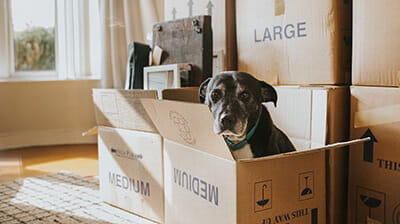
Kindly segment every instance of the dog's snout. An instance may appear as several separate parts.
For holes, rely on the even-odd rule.
[[[234,126],[236,122],[236,118],[232,115],[226,115],[221,118],[221,122],[222,126],[226,129],[232,129]]]

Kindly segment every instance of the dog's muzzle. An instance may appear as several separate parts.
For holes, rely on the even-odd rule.
[[[221,116],[220,120],[220,124],[221,130],[229,130],[234,131],[234,128],[236,124],[237,120],[235,116],[227,114],[228,115],[225,115]]]
[[[245,136],[247,122],[232,114],[221,114],[220,118],[215,120],[214,123],[214,132],[219,135],[228,136],[234,140],[242,140]]]

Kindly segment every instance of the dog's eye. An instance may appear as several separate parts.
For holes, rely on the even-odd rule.
[[[221,96],[219,92],[217,91],[215,91],[211,93],[211,95],[212,101],[216,102],[217,101],[221,98]]]
[[[250,95],[248,92],[241,92],[239,95],[239,99],[243,101],[245,101],[249,99]]]

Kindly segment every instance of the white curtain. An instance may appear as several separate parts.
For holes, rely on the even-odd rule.
[[[0,78],[5,78],[9,76],[9,54],[8,56],[9,51],[8,32],[3,32],[3,31],[8,29],[9,17],[9,13],[8,13],[10,9],[9,6],[9,2],[6,0],[0,0]]]
[[[57,55],[58,75],[60,79],[77,79],[91,76],[98,77],[100,73],[100,54],[99,56],[100,41],[98,37],[100,34],[100,27],[99,4],[94,0],[57,0],[57,41],[58,51]]]
[[[163,19],[163,0],[100,0],[101,35],[101,53],[102,61],[101,66],[102,86],[105,88],[123,88],[125,83],[127,56],[127,49],[129,42],[135,41],[144,43],[151,44],[147,37],[152,31],[152,27],[154,23]]]

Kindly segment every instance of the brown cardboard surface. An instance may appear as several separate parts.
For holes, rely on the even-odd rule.
[[[327,218],[331,224],[337,223],[338,224],[346,222],[347,213],[346,206],[347,208],[348,164],[348,148],[341,148],[343,149],[327,151],[327,162],[329,165],[327,171],[327,188],[328,198],[327,202],[328,208]],[[344,87],[342,88],[332,88],[331,92],[328,96],[328,106],[327,129],[327,143],[341,142],[349,139],[348,123],[349,123],[350,92],[348,87]]]
[[[178,101],[187,102],[200,103],[199,94],[199,87],[186,87],[186,88],[166,89],[165,88],[162,92],[162,99],[167,100],[174,100]]]
[[[213,118],[207,105],[201,104],[177,102],[178,101],[156,100],[144,99],[142,102],[153,122],[157,122],[157,128],[163,137],[177,142],[215,155],[230,160],[234,160],[222,137],[215,135],[212,129],[213,125]]]
[[[351,58],[344,53],[349,52],[350,46],[346,45],[346,40],[351,26],[349,18],[351,14],[351,1],[342,1],[330,0],[324,1],[310,0],[286,1],[282,1],[236,0],[238,56],[238,70],[251,73],[258,78],[273,84],[350,84],[350,77],[349,66],[351,62],[342,60]]]
[[[230,223],[236,223],[236,175],[235,162],[211,155],[189,147],[166,139],[164,143],[165,203],[165,224],[181,224]]]
[[[277,107],[270,103],[266,104],[269,111],[275,124],[287,134],[298,150],[301,150],[318,147],[334,143],[348,140],[348,136],[349,88],[346,86],[328,86],[310,87],[288,86],[274,86],[277,91],[278,96]]]
[[[236,70],[237,66],[236,57],[236,45],[235,32],[235,0],[193,0],[189,1],[185,0],[165,0],[164,5],[165,19],[168,20],[183,18],[199,15],[212,15],[213,43],[214,52],[218,52],[222,51],[224,65],[221,71],[226,70]],[[212,71],[215,73],[219,71]]]
[[[328,197],[326,191],[330,183],[326,175],[330,175],[327,171],[330,162],[325,158],[329,151],[355,144],[366,140],[359,140],[318,147],[314,149],[271,156],[262,158],[234,161],[223,139],[212,132],[212,117],[206,105],[163,100],[143,99],[142,103],[151,118],[165,140],[164,147],[164,168],[166,204],[166,223],[214,223],[212,217],[216,217],[216,223],[259,223],[267,222],[269,218],[283,219],[289,211],[289,219],[295,223],[302,223],[306,220],[318,219],[318,223],[326,223],[326,217],[331,205],[326,202],[332,195]],[[270,216],[257,215],[253,217],[254,209],[250,211],[251,206],[243,204],[249,203],[253,205],[257,203],[255,193],[260,189],[256,187],[251,192],[251,186],[255,186],[264,177],[283,186],[275,200],[281,203],[279,207],[270,211]],[[305,202],[290,202],[291,198],[295,193],[283,194],[285,190],[293,190],[293,184],[297,184],[297,194],[301,187],[306,188],[305,183],[300,181],[303,176],[311,173],[315,174],[315,189],[319,192],[314,195],[315,201],[311,202],[306,193],[300,196]],[[229,198],[219,202],[225,206],[216,206],[215,201],[210,200],[209,190],[205,193],[207,189],[213,189],[214,199],[217,185],[219,198]],[[193,181],[203,186],[201,195],[197,189],[193,191]],[[185,183],[178,175],[181,170],[181,177],[185,176]],[[263,209],[267,205],[260,201],[261,205]],[[232,197],[232,192],[237,188],[237,192]],[[231,182],[237,177],[236,185]],[[232,213],[232,209],[236,209],[236,213]],[[285,206],[291,210],[284,210]],[[240,204],[239,199],[245,202]],[[235,178],[232,173],[237,173]],[[247,218],[252,217],[251,222]],[[229,205],[225,203],[234,203]]]
[[[157,130],[143,108],[139,99],[142,98],[146,98],[157,99],[157,92],[153,90],[128,90],[106,89],[93,89],[93,99],[95,107],[96,121],[98,125],[103,126],[113,127],[134,130],[138,130],[152,132],[157,132]]]
[[[162,152],[163,148],[162,137],[158,134],[107,127],[100,127],[98,136],[99,152],[99,165],[100,197],[106,202],[157,222],[162,223],[164,219],[164,194],[163,171],[163,159]]]
[[[400,23],[398,18],[398,14],[400,10],[400,2],[395,0],[376,1],[372,0],[354,0],[353,41],[353,64],[352,79],[353,85],[388,86],[400,86],[400,53],[400,40],[398,37],[400,34]]]
[[[278,101],[276,109],[271,103],[267,105],[275,124],[287,134],[298,150],[305,150],[311,148],[319,147],[334,143],[348,140],[349,104],[349,87],[345,86],[331,86],[309,87],[287,86],[275,86],[278,94]],[[347,191],[348,163],[348,151],[344,149],[328,151],[326,158],[329,165],[327,172],[327,207],[328,209],[327,216],[330,223],[344,223],[346,218]]]
[[[238,163],[237,168],[237,200],[238,206],[237,210],[238,218],[238,222],[243,224],[252,223],[325,223],[325,202],[326,198],[325,185],[325,151],[315,151],[311,153],[281,157],[270,160],[260,160],[252,162]]]
[[[397,119],[387,120],[386,115],[380,109],[388,108],[389,109],[400,104],[400,88],[386,87],[354,87],[351,87],[351,112],[350,133],[351,137],[369,136],[373,135],[374,140],[360,145],[350,147],[349,180],[349,210],[348,223],[366,223],[367,219],[371,220],[376,223],[391,223],[395,224],[400,222],[400,164],[400,121],[397,114]],[[361,113],[366,113],[370,115],[372,123],[368,125],[368,117],[363,116],[363,125],[359,127],[354,127],[357,118]],[[382,122],[376,123],[380,116]]]

